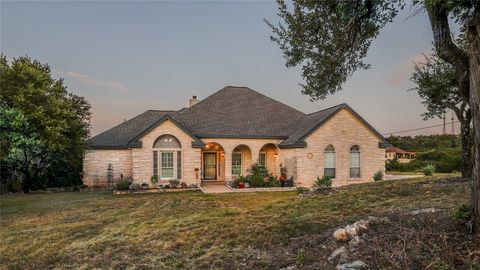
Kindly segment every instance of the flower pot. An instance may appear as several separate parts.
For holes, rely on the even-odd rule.
[[[246,185],[242,182],[240,182],[238,186],[238,188],[243,189],[245,186]]]

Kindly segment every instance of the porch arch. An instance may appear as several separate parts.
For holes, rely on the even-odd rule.
[[[274,176],[279,177],[279,150],[277,146],[273,143],[267,143],[262,146],[259,151],[258,155],[258,159],[257,163],[260,165],[264,165],[267,169],[269,173],[273,174]]]
[[[201,177],[203,181],[225,181],[225,151],[223,147],[219,143],[213,142],[207,142],[201,150],[201,160],[202,162]]]
[[[236,177],[241,175],[245,176],[247,173],[247,169],[251,166],[252,162],[252,153],[250,147],[244,144],[239,144],[234,148],[232,152],[231,165],[231,172],[232,178],[236,178]]]

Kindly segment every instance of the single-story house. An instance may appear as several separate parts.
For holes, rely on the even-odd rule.
[[[138,184],[146,183],[151,185],[152,176],[158,178],[159,183],[166,183],[170,180],[177,179],[188,184],[200,184],[207,181],[227,182],[240,175],[246,175],[248,167],[255,163],[266,167],[272,175],[279,177],[281,167],[285,168],[288,178],[293,177],[296,186],[310,187],[317,178],[327,174],[332,177],[334,186],[371,181],[374,173],[385,168],[385,148],[389,146],[385,138],[347,104],[342,104],[312,113],[307,114],[268,97],[247,87],[227,86],[200,101],[194,96],[190,101],[190,107],[177,110],[149,110],[102,133],[95,136],[88,141],[89,149],[86,153],[83,162],[84,183],[89,186],[105,186],[111,181],[128,177]]]
[[[403,163],[408,163],[415,158],[416,154],[417,153],[413,152],[406,151],[396,147],[390,147],[385,150],[385,156],[388,161],[396,159],[398,162]]]

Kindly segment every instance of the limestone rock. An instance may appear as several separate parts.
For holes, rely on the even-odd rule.
[[[349,240],[349,235],[345,229],[341,228],[342,229],[337,229],[333,234],[334,239],[337,241],[345,241]]]
[[[363,262],[364,261],[358,260],[356,261],[355,261],[348,263],[337,265],[336,269],[339,270],[353,270],[364,269],[368,266]]]
[[[334,251],[327,259],[330,263],[334,263],[333,262],[337,257],[346,255],[348,251],[347,250],[344,245]]]

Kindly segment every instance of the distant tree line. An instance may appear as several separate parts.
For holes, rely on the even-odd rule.
[[[62,79],[53,79],[49,64],[43,64],[26,56],[17,58],[9,61],[3,53],[0,57],[0,180],[1,192],[22,190],[26,192],[32,190],[50,187],[72,186],[82,184],[80,174],[85,146],[90,130],[91,106],[85,98],[68,91]]]
[[[416,152],[416,158],[408,163],[400,163],[396,160],[388,161],[386,163],[386,171],[395,171],[406,172],[419,170],[424,167],[430,164],[434,165],[436,169],[436,172],[445,173],[450,173],[456,171],[460,172],[463,168],[462,155],[462,143],[461,136],[448,134],[446,135],[418,135],[413,137],[409,136],[390,136],[387,140],[395,146],[407,151]]]

